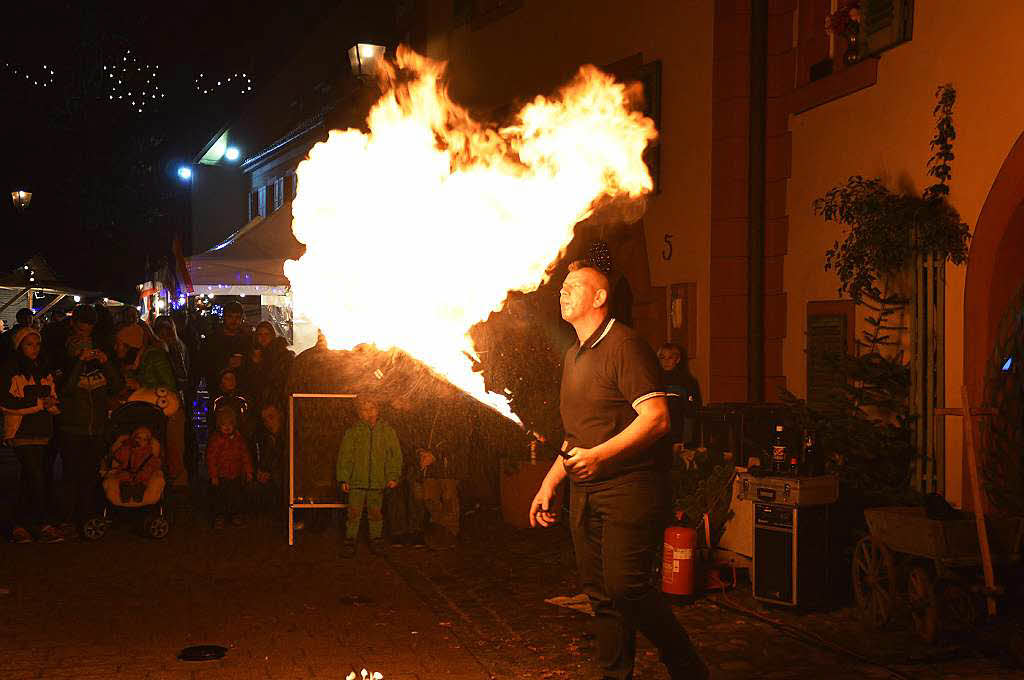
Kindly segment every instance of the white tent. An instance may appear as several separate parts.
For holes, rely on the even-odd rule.
[[[196,293],[215,295],[286,295],[290,285],[283,272],[283,262],[287,259],[297,259],[304,251],[304,246],[296,240],[291,230],[292,217],[291,204],[290,201],[266,218],[258,216],[219,244],[206,252],[187,258],[187,266]]]
[[[265,218],[256,217],[221,243],[205,252],[185,259],[196,295],[246,295],[261,296],[261,305],[292,308],[289,282],[283,272],[283,262],[288,259],[298,259],[306,248],[296,240],[291,230],[292,220],[291,201]],[[308,319],[295,315],[292,319],[292,348],[297,352],[316,344],[316,329]]]

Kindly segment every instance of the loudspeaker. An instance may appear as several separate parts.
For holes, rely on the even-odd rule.
[[[830,558],[828,506],[799,507],[754,502],[753,591],[754,598],[761,601],[790,606],[821,606],[827,603],[829,596],[830,572]]]

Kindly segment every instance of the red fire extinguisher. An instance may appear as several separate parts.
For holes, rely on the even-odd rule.
[[[667,594],[681,596],[690,596],[694,595],[695,564],[697,545],[697,535],[695,530],[682,525],[681,520],[678,524],[670,526],[664,531],[664,545],[662,575],[662,591]]]

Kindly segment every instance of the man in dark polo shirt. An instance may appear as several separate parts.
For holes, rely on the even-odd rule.
[[[658,648],[672,680],[706,679],[708,673],[686,633],[652,581],[652,561],[657,558],[671,495],[667,483],[671,451],[662,451],[657,442],[669,431],[669,412],[657,359],[648,344],[631,329],[610,317],[607,306],[609,283],[604,274],[586,262],[574,262],[560,290],[561,316],[574,327],[579,340],[565,355],[559,405],[566,437],[562,449],[569,457],[555,460],[531,506],[531,526],[549,526],[557,520],[549,507],[558,486],[568,476],[571,484],[570,523],[582,586],[594,609],[599,662],[605,679],[625,680],[633,677],[636,631],[640,631]]]

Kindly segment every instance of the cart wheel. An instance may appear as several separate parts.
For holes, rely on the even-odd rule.
[[[884,628],[891,619],[896,601],[896,587],[892,555],[890,550],[882,543],[871,536],[867,536],[857,544],[852,562],[852,579],[855,598],[859,611],[866,622],[877,628]]]
[[[938,632],[939,612],[936,600],[935,583],[930,571],[922,566],[914,566],[908,574],[907,593],[915,631],[926,641],[930,643],[934,641]]]
[[[106,533],[108,524],[107,521],[99,517],[94,517],[86,521],[82,528],[82,535],[88,540],[93,541],[101,539]]]
[[[944,630],[959,632],[971,631],[976,626],[978,613],[976,603],[969,589],[955,581],[943,579],[937,583],[935,589],[938,608],[938,617]]]
[[[169,523],[165,516],[157,516],[148,520],[147,528],[147,532],[153,539],[162,539],[169,533]]]

